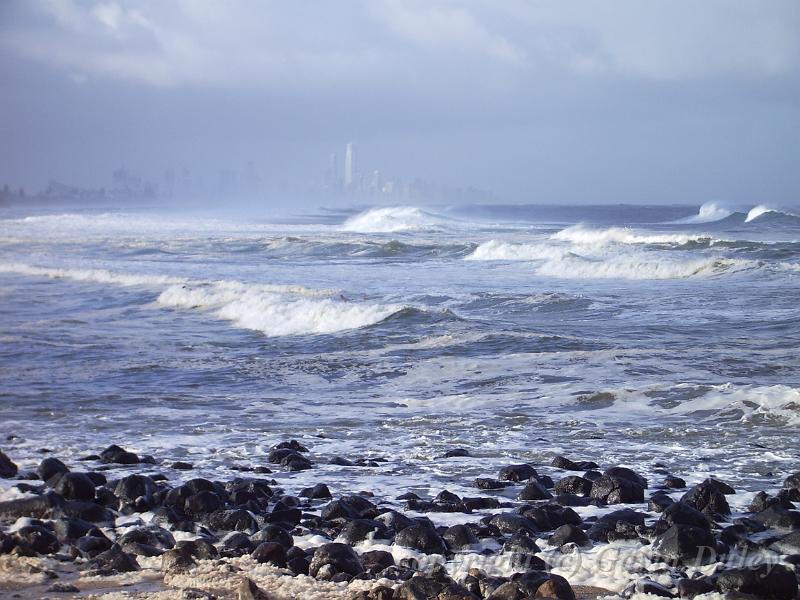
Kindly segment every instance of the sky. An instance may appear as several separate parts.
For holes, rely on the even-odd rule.
[[[167,167],[211,174],[253,163],[266,183],[301,182],[322,178],[331,151],[343,156],[345,143],[356,142],[361,170],[491,190],[497,201],[512,203],[665,203],[800,204],[800,3],[795,0],[593,0],[340,0],[336,1],[176,0],[2,0],[0,12],[0,181],[36,191],[52,179],[80,185],[108,185],[112,168],[122,166],[158,181]]]

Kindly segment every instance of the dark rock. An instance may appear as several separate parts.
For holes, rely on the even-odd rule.
[[[517,500],[542,500],[551,499],[552,495],[537,481],[531,479],[525,486],[518,496]]]
[[[107,478],[101,473],[94,471],[86,472],[86,476],[91,480],[95,487],[105,485],[107,482]]]
[[[669,475],[665,478],[664,483],[664,487],[671,489],[682,489],[686,487],[686,483],[685,480],[679,477]]]
[[[674,598],[675,594],[668,588],[647,578],[636,581],[634,589],[636,593],[647,594],[659,597]]]
[[[78,501],[70,501],[64,503],[53,509],[52,513],[54,517],[65,517],[76,518],[95,523],[112,523],[115,518],[114,514],[108,509],[94,502]]]
[[[69,469],[63,462],[56,458],[47,458],[42,461],[37,468],[37,473],[40,479],[46,482],[56,475],[69,472]]]
[[[377,515],[376,506],[363,497],[355,495],[349,495],[333,501],[321,509],[321,518],[325,520],[330,520],[341,519],[350,520],[358,518],[373,518]]]
[[[691,600],[698,596],[709,593],[714,592],[715,588],[714,582],[710,578],[702,577],[701,578],[695,579],[683,578],[678,580],[677,585],[677,590],[680,598],[686,598]]]
[[[102,573],[118,573],[135,571],[139,570],[139,565],[134,557],[124,552],[119,545],[115,544],[110,549],[99,554],[83,565],[84,570],[98,571]]]
[[[64,503],[63,499],[55,493],[50,492],[41,496],[30,498],[17,499],[4,502],[0,502],[0,520],[13,521],[20,517],[43,518],[49,518],[53,515],[53,511]]]
[[[286,549],[280,544],[273,542],[261,542],[251,554],[251,558],[260,563],[269,563],[281,567],[285,567],[287,563],[287,556]]]
[[[588,496],[591,492],[592,482],[589,480],[579,476],[568,476],[559,480],[554,487],[554,491],[558,494],[574,494],[584,496]]]
[[[555,456],[551,463],[551,466],[569,471],[585,471],[599,468],[599,465],[591,461],[578,461],[576,462],[562,456]]]
[[[187,540],[181,541],[176,544],[176,548],[187,552],[193,557],[199,560],[204,560],[215,559],[219,557],[219,553],[216,547],[208,541],[201,538],[193,540]]]
[[[375,517],[375,519],[385,524],[388,528],[393,530],[396,532],[401,530],[414,524],[413,520],[403,514],[393,510],[390,510]]]
[[[668,562],[684,564],[708,564],[716,560],[716,541],[708,530],[688,525],[677,524],[672,526],[665,532],[654,539],[652,546],[652,551],[654,555]]]
[[[489,524],[497,528],[502,533],[512,533],[525,532],[535,534],[539,532],[532,520],[524,516],[512,513],[503,513],[495,515],[489,520]]]
[[[346,524],[340,533],[339,537],[345,544],[354,545],[367,539],[388,539],[389,535],[386,527],[381,521],[366,519],[354,519]]]
[[[630,469],[628,468],[616,466],[618,467],[612,467],[604,471],[603,475],[615,478],[625,479],[633,482],[643,488],[647,488],[648,484],[647,480]]]
[[[664,531],[673,525],[678,524],[695,526],[710,531],[711,529],[711,524],[707,517],[702,513],[689,505],[682,502],[674,502],[663,510],[660,520],[660,530]]]
[[[508,481],[519,482],[528,480],[537,476],[536,470],[530,464],[520,464],[516,465],[510,465],[502,468],[499,473],[498,479],[502,481]]]
[[[120,479],[113,488],[113,493],[119,500],[122,506],[126,506],[133,507],[139,505],[153,506],[154,502],[154,495],[158,489],[155,483],[151,478],[144,475],[134,474]]]
[[[671,505],[675,503],[675,502],[670,496],[665,493],[654,493],[651,497],[648,504],[648,510],[655,512],[662,512]]]
[[[728,484],[719,480],[712,478],[707,478],[703,483],[707,484],[715,489],[724,495],[732,495],[736,493],[734,488]]]
[[[302,497],[313,499],[329,499],[332,497],[327,485],[320,483],[309,488],[305,488],[298,494]]]
[[[61,543],[68,543],[74,541],[83,536],[91,534],[100,534],[100,530],[92,523],[80,519],[70,518],[56,519],[53,523],[53,530],[56,536]]]
[[[427,525],[422,523],[418,523],[405,528],[396,534],[395,543],[398,545],[418,550],[427,554],[439,554],[444,555],[446,552],[446,547],[444,542],[433,527]]]
[[[455,448],[457,449],[452,449],[445,452],[442,458],[463,457],[467,457],[471,456],[468,450],[463,448]]]
[[[83,536],[77,539],[74,544],[77,549],[85,556],[94,557],[103,552],[107,551],[113,546],[113,542],[100,532]]]
[[[18,472],[18,467],[4,452],[0,451],[0,478],[12,478],[16,476]]]
[[[445,575],[434,572],[430,574],[418,574],[401,584],[395,591],[394,598],[398,600],[427,600],[431,599],[444,600],[477,600],[477,597],[468,590]]]
[[[509,482],[503,481],[499,481],[494,479],[486,478],[477,478],[475,481],[475,486],[480,489],[487,490],[495,490],[502,489],[511,485],[513,485]]]
[[[215,492],[207,491],[201,491],[188,497],[184,504],[184,510],[188,515],[196,517],[209,514],[219,510],[223,508],[224,504],[223,500]]]
[[[314,577],[318,577],[320,570],[324,567],[332,568],[335,573],[345,573],[352,576],[358,575],[364,570],[363,565],[354,550],[349,545],[338,543],[329,543],[321,546],[316,549],[309,565],[309,574]]]
[[[783,487],[787,489],[800,489],[800,471],[787,477],[784,482]]]
[[[247,577],[244,577],[237,590],[237,594],[238,600],[272,600],[272,597],[260,588],[259,588],[257,584]]]
[[[58,539],[51,531],[42,526],[36,525],[28,525],[17,530],[12,537],[15,542],[15,553],[25,556],[31,556],[43,554],[51,554],[57,551],[60,546]]]
[[[591,541],[604,542],[609,542],[609,535],[615,532],[620,524],[634,528],[637,526],[644,526],[646,514],[629,509],[622,509],[602,516],[591,527],[587,533]]]
[[[486,497],[464,497],[462,500],[466,512],[470,512],[478,510],[482,510],[499,508],[501,506],[500,502],[496,498]]]
[[[161,566],[161,572],[172,574],[182,573],[190,570],[197,564],[187,546],[178,548],[174,548],[165,552],[161,556],[162,561]]]
[[[133,528],[127,531],[117,539],[117,543],[121,546],[134,543],[141,544],[145,544],[156,548],[162,550],[172,549],[175,545],[175,540],[170,532],[160,527],[151,525],[149,526]]]
[[[769,548],[781,554],[786,555],[800,554],[800,530],[789,534],[770,544]]]
[[[580,546],[590,546],[591,543],[586,533],[581,529],[574,525],[566,524],[557,528],[552,536],[548,540],[548,544],[559,547],[569,543],[574,543]]]
[[[753,520],[767,527],[774,527],[782,529],[800,529],[800,512],[794,511],[790,511],[778,505],[768,507],[768,508],[752,516]]]
[[[47,588],[46,592],[57,593],[79,593],[80,589],[73,585],[68,583],[64,583],[56,582]]]
[[[792,570],[782,565],[761,565],[755,568],[730,569],[719,574],[716,582],[717,590],[723,593],[732,591],[755,595],[762,599],[791,600],[796,597],[798,589],[797,578]]]
[[[111,445],[100,453],[100,460],[105,463],[110,464],[126,464],[124,465],[138,464],[140,461],[137,455],[122,448],[116,445]]]
[[[731,511],[724,494],[719,491],[715,485],[706,480],[690,489],[681,499],[682,502],[703,513],[711,515],[717,514],[722,515],[729,515]]]
[[[95,498],[95,483],[84,473],[69,472],[61,474],[53,490],[67,500],[79,500],[90,501]]]
[[[291,454],[280,461],[281,466],[285,467],[291,471],[299,471],[311,469],[313,465],[310,460],[299,454]]]
[[[349,467],[356,466],[354,462],[339,456],[336,456],[330,459],[329,464],[340,466],[345,466]]]
[[[522,508],[521,514],[532,521],[538,530],[545,531],[553,530],[565,524],[580,525],[581,521],[580,516],[575,511],[568,507],[564,507],[557,504],[547,503],[530,509]]]
[[[218,510],[204,516],[203,522],[207,527],[213,531],[239,531],[251,534],[255,533],[258,529],[258,524],[256,520],[249,511],[241,509],[231,509],[227,510]]]
[[[478,539],[470,528],[465,525],[459,524],[450,527],[441,535],[450,550],[455,551],[466,549],[478,543]]]
[[[396,565],[392,554],[388,552],[380,550],[374,550],[372,551],[368,551],[361,554],[361,560],[365,570],[368,572],[376,574],[387,568]]]
[[[550,598],[560,600],[576,600],[575,594],[567,580],[559,575],[551,574],[548,580],[541,584],[538,588],[534,596],[538,598]]]
[[[593,482],[590,494],[592,498],[595,498],[606,504],[631,503],[640,503],[644,502],[644,487],[631,479],[606,474],[599,479]]]
[[[291,534],[281,527],[273,524],[267,525],[258,532],[252,535],[250,539],[255,543],[266,542],[272,542],[277,543],[287,549],[293,547],[293,538]]]
[[[754,497],[747,509],[749,512],[758,513],[772,506],[779,505],[785,508],[790,509],[794,508],[793,504],[784,498],[770,496],[765,491],[759,491]]]
[[[277,450],[284,449],[289,449],[298,452],[309,452],[308,448],[304,446],[296,440],[292,439],[293,440],[285,441],[277,444],[272,448]]]
[[[240,532],[231,532],[223,537],[221,541],[221,551],[224,556],[231,556],[235,557],[250,553],[254,549],[254,545],[247,534]]]
[[[190,470],[194,468],[192,464],[187,462],[179,461],[171,463],[170,468],[177,470]]]

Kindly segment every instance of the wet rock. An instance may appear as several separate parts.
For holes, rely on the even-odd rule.
[[[708,478],[701,483],[707,484],[712,487],[724,495],[733,495],[736,493],[734,488],[728,484],[720,480],[713,478]]]
[[[705,515],[691,506],[682,502],[674,502],[664,509],[657,525],[658,531],[664,531],[675,524],[688,525],[711,531],[711,523]]]
[[[32,556],[44,554],[51,554],[57,551],[60,546],[58,539],[51,531],[42,526],[36,525],[30,525],[18,529],[12,536],[15,546],[14,552],[24,556]]]
[[[435,569],[431,574],[417,574],[399,586],[395,591],[395,599],[400,600],[427,600],[431,599],[442,600],[477,600],[477,597],[464,587],[454,581],[439,570]]]
[[[788,510],[779,505],[774,505],[752,516],[753,520],[767,527],[773,527],[781,529],[800,529],[800,512]]]
[[[465,525],[459,524],[450,527],[441,535],[450,551],[456,551],[466,549],[478,543],[478,539],[470,528]]]
[[[573,543],[583,547],[590,546],[591,542],[585,532],[575,525],[566,524],[557,528],[552,536],[548,540],[548,544],[559,547],[569,543]]]
[[[502,504],[496,498],[486,497],[464,497],[462,500],[466,512],[481,510],[500,508]]]
[[[309,449],[296,440],[292,439],[293,440],[285,441],[281,442],[272,447],[277,450],[284,449],[289,449],[298,452],[304,453],[309,452]]]
[[[535,554],[541,551],[534,539],[531,538],[524,534],[515,534],[512,538],[505,543],[503,547],[503,555],[510,555],[510,566],[514,569],[520,571],[526,571],[530,569],[546,569],[547,565]]]
[[[502,468],[498,475],[498,479],[502,481],[522,482],[537,476],[536,470],[530,464],[520,464],[516,465],[510,465]]]
[[[95,483],[84,473],[68,472],[61,474],[53,488],[53,490],[67,500],[77,500],[90,501],[95,498]]]
[[[501,585],[488,597],[494,600],[506,600],[510,599],[519,600],[526,600],[529,598],[535,598],[540,586],[550,579],[548,573],[542,570],[531,570],[512,575],[509,582]]]
[[[375,517],[376,520],[384,523],[386,527],[396,532],[412,525],[415,523],[412,519],[403,514],[393,510],[390,510]]]
[[[138,563],[134,557],[124,552],[119,545],[115,544],[110,549],[99,554],[83,565],[83,570],[97,571],[101,573],[118,573],[136,571],[140,568]]]
[[[532,534],[538,533],[538,530],[532,520],[524,516],[512,513],[502,513],[489,518],[489,524],[497,528],[502,533],[509,533],[514,534],[520,532],[526,532]]]
[[[525,486],[518,496],[517,500],[542,500],[551,499],[552,495],[548,492],[546,488],[537,481],[531,479]]]
[[[203,519],[203,524],[213,531],[239,531],[254,534],[258,529],[258,524],[256,520],[249,511],[241,509],[230,509],[228,510],[219,510],[206,515]]]
[[[475,481],[475,486],[480,489],[487,490],[495,490],[502,489],[513,484],[506,481],[499,481],[494,479],[488,478],[477,478]]]
[[[48,587],[46,591],[53,593],[68,593],[72,594],[80,592],[80,589],[73,585],[68,583],[57,582]]]
[[[361,553],[361,560],[365,570],[370,573],[376,574],[385,569],[394,566],[395,562],[393,556],[390,552],[379,550],[373,550]]]
[[[644,526],[646,514],[629,509],[621,509],[602,516],[592,525],[587,534],[592,541],[605,542],[609,542],[609,535],[615,532],[620,524],[630,527]]]
[[[327,567],[337,573],[345,573],[352,576],[358,575],[364,570],[363,565],[354,550],[349,545],[338,543],[330,543],[320,546],[315,550],[309,566],[309,574],[313,577],[317,577],[323,567]]]
[[[664,483],[664,487],[671,489],[682,489],[686,487],[686,483],[685,480],[679,477],[669,475],[665,478]]]
[[[800,471],[787,477],[784,482],[783,487],[787,489],[796,489],[800,490]]]
[[[187,462],[179,461],[171,463],[170,468],[176,470],[190,470],[194,469],[193,464]]]
[[[747,509],[749,512],[758,513],[772,506],[779,505],[784,508],[791,509],[795,506],[785,498],[769,496],[765,491],[759,491],[754,497]]]
[[[320,483],[309,488],[305,488],[299,492],[299,496],[311,499],[330,499],[332,497],[327,485]]]
[[[564,470],[571,471],[585,471],[599,468],[599,465],[591,461],[578,461],[576,462],[562,456],[555,456],[551,463],[551,466]]]
[[[12,478],[16,476],[18,472],[18,467],[4,452],[0,451],[0,478]]]
[[[339,535],[341,541],[350,545],[354,545],[368,539],[389,539],[389,534],[385,525],[381,521],[366,519],[356,519],[347,523],[341,531]]]
[[[688,525],[677,524],[672,526],[665,532],[654,539],[652,546],[652,551],[654,555],[668,562],[679,564],[708,564],[716,560],[716,540],[708,530]]]
[[[622,467],[616,466],[618,467],[612,467],[604,471],[603,475],[615,478],[625,479],[633,482],[643,488],[647,488],[648,484],[647,480],[629,468]]]
[[[196,564],[195,560],[188,548],[184,546],[180,548],[174,548],[163,553],[161,556],[162,561],[161,566],[161,572],[168,574],[175,574],[187,572],[193,568]]]
[[[437,554],[444,555],[446,551],[445,543],[432,526],[422,523],[418,523],[405,528],[396,534],[395,539],[396,544],[402,546],[415,549],[426,554]]]
[[[76,518],[95,523],[112,523],[115,518],[114,514],[106,508],[94,502],[80,501],[69,501],[62,504],[53,509],[52,514],[55,517],[62,517]]]
[[[257,584],[245,576],[237,589],[237,596],[238,600],[273,600],[272,596],[260,588],[259,588]]]
[[[64,502],[62,498],[55,493],[49,492],[38,497],[19,499],[4,502],[0,502],[0,520],[9,521],[13,521],[21,517],[44,518],[49,518],[57,507],[62,506]]]
[[[358,518],[373,518],[377,515],[376,506],[361,496],[353,495],[349,495],[333,501],[321,509],[321,518],[325,520],[332,520],[341,519],[350,520]]]
[[[789,555],[800,554],[800,530],[789,534],[770,544],[769,548],[783,555]]]
[[[265,509],[273,495],[273,491],[267,481],[259,479],[249,478],[237,478],[226,485],[226,490],[229,495],[232,504],[238,506],[250,505],[253,503],[261,509]]]
[[[690,489],[681,499],[682,502],[703,513],[711,515],[717,514],[722,515],[729,515],[731,511],[723,493],[719,491],[714,484],[707,480]]]
[[[37,468],[37,473],[40,479],[46,482],[56,475],[69,472],[69,469],[63,462],[56,458],[50,457],[52,458],[47,458],[40,462],[39,466]]]
[[[119,446],[115,445],[111,445],[100,453],[100,459],[103,463],[112,464],[120,464],[127,465],[138,464],[140,461],[139,457],[133,453],[125,450]]]
[[[149,545],[161,550],[172,549],[175,545],[175,541],[173,535],[167,530],[157,526],[150,526],[132,528],[118,538],[117,543],[121,546],[134,543]]]
[[[288,456],[281,460],[280,465],[291,471],[299,471],[311,469],[313,467],[313,463],[302,455],[296,453]]]
[[[462,448],[457,448],[446,451],[442,458],[464,457],[468,457],[471,456],[470,452],[466,449]]]
[[[695,579],[683,578],[678,580],[677,585],[678,594],[680,598],[685,598],[692,600],[696,597],[701,595],[710,593],[715,591],[715,586],[712,579],[704,577]]]
[[[792,570],[782,565],[762,565],[755,568],[732,569],[724,571],[718,575],[716,583],[717,590],[723,593],[732,591],[755,595],[762,599],[791,600],[797,595],[798,587],[797,578]]]
[[[588,496],[591,492],[592,482],[589,480],[579,476],[568,476],[559,480],[554,487],[554,491],[558,494],[573,494],[583,496]]]
[[[634,589],[635,592],[641,594],[647,594],[659,597],[674,598],[675,595],[672,590],[648,578],[644,578],[635,582]]]
[[[275,565],[281,567],[285,567],[287,563],[287,556],[286,549],[280,544],[273,542],[262,542],[251,552],[251,557],[256,561],[260,563],[266,563]]]
[[[193,494],[187,498],[184,504],[184,509],[187,514],[194,517],[200,517],[217,511],[223,508],[224,503],[217,493],[210,491],[202,491]]]
[[[293,545],[293,538],[291,534],[282,527],[273,524],[269,524],[250,537],[251,541],[257,544],[263,542],[272,542],[277,543],[287,549],[291,548]]]
[[[329,464],[340,466],[344,466],[351,467],[356,466],[354,462],[340,456],[336,456],[330,459]]]
[[[100,530],[92,523],[80,519],[70,518],[56,519],[53,523],[53,532],[61,543],[69,543],[83,536],[91,534],[100,534]]]
[[[208,541],[201,538],[193,540],[187,540],[181,541],[176,544],[176,548],[187,552],[193,557],[199,560],[204,560],[215,559],[219,557],[219,553],[216,547]]]
[[[657,492],[651,496],[648,505],[648,510],[655,512],[663,512],[666,508],[675,503],[675,502],[670,496],[665,493]]]
[[[154,495],[158,489],[155,483],[151,478],[144,475],[135,474],[121,478],[114,486],[113,493],[119,500],[121,507],[127,506],[131,507],[138,506],[154,506]]]
[[[93,532],[77,539],[74,545],[84,556],[93,557],[108,550],[113,546],[113,542],[100,532]]]
[[[566,579],[558,575],[552,574],[549,579],[539,586],[534,596],[538,598],[550,598],[560,600],[576,600],[575,593]]]
[[[607,474],[593,482],[590,494],[592,498],[594,498],[606,504],[633,503],[644,503],[644,487],[631,479],[619,477]]]

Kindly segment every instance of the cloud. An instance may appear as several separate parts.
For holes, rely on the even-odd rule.
[[[566,2],[557,0],[492,2],[488,0],[354,0],[339,2],[279,2],[184,0],[154,1],[31,0],[6,9],[3,42],[14,55],[61,68],[73,76],[112,78],[164,87],[190,85],[317,89],[327,86],[360,84],[374,86],[438,85],[441,78],[462,83],[539,78],[544,71],[580,77],[622,77],[670,81],[712,77],[782,77],[800,68],[800,5],[793,1],[711,0],[700,3],[682,0],[643,2],[633,0]]]

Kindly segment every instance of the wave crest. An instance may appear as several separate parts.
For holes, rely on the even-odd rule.
[[[697,214],[674,222],[677,223],[684,223],[688,224],[705,223],[713,222],[722,220],[732,215],[734,212],[722,206],[715,202],[707,202],[700,207]]]
[[[584,245],[629,244],[656,244],[681,245],[701,241],[710,241],[710,236],[693,234],[649,234],[623,227],[613,227],[605,229],[593,229],[579,224],[564,229],[552,235],[551,239]]]
[[[360,233],[391,233],[407,231],[441,229],[444,224],[444,219],[412,206],[398,206],[396,207],[389,207],[371,208],[347,219],[341,227],[342,230]]]

